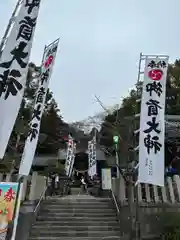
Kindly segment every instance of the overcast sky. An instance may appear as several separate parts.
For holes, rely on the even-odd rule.
[[[146,54],[168,54],[171,60],[180,57],[180,0],[153,0],[149,1],[141,0],[136,1],[132,0],[46,0],[42,0],[39,17],[34,39],[31,57],[31,61],[39,65],[41,61],[44,45],[49,43],[60,37],[60,46],[50,83],[50,87],[54,93],[63,117],[66,121],[70,122],[83,119],[96,113],[102,110],[98,103],[95,102],[93,95],[97,94],[105,105],[108,106],[118,103],[122,97],[127,95],[129,89],[135,84],[137,76],[137,69],[140,51]],[[14,6],[17,0],[0,0],[0,35],[2,37]]]

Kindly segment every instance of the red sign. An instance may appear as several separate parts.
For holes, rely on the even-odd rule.
[[[163,71],[159,69],[154,69],[148,72],[149,79],[150,77],[151,79],[156,81],[160,81],[163,75]]]
[[[50,67],[49,66],[52,62],[54,57],[52,56],[54,55],[50,55],[44,64],[45,69],[46,68]]]

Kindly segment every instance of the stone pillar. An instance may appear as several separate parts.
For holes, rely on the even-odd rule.
[[[21,201],[24,201],[25,200],[27,187],[28,177],[24,177],[23,182],[22,190],[21,197]]]
[[[6,180],[4,181],[8,182],[11,182],[11,173],[7,173],[6,176]]]
[[[166,189],[165,185],[164,187],[161,187],[162,199],[163,202],[166,203],[168,202],[166,190]]]
[[[146,199],[147,202],[151,202],[150,191],[149,186],[150,185],[145,183],[145,187]]]
[[[122,203],[126,201],[126,197],[125,184],[126,184],[123,177],[122,176],[121,174],[119,180],[118,178],[119,184],[119,193],[118,198],[120,201]]]
[[[180,201],[180,177],[178,175],[174,175],[173,178],[176,186],[178,198],[178,201]]]
[[[37,172],[33,172],[31,180],[31,183],[29,196],[29,200],[32,201],[36,199],[36,195],[35,197],[36,193],[36,187],[37,183],[38,173]]]
[[[3,173],[0,173],[0,182],[2,182],[3,177]]]
[[[36,196],[35,194],[36,199],[40,199],[41,196],[45,189],[46,185],[46,180],[45,176],[39,175],[37,179],[36,192]]]
[[[154,185],[153,186],[154,199],[155,203],[157,203],[161,200],[159,200],[158,187]]]
[[[112,190],[115,195],[116,195],[116,179],[112,179]]]
[[[142,197],[142,186],[140,182],[139,184],[136,184],[138,185],[134,187],[137,187],[138,200],[137,198],[138,202],[143,202]]]
[[[29,196],[29,200],[38,200],[41,196],[41,195],[45,189],[46,185],[46,178],[44,176],[40,175],[39,176],[37,172],[33,172],[31,183],[30,193]]]
[[[168,189],[170,196],[170,201],[173,203],[175,203],[175,198],[173,186],[171,177],[167,177]]]

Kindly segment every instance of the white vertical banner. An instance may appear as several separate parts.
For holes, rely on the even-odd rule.
[[[27,74],[28,68],[28,64],[31,51],[33,38],[38,16],[39,8],[41,0],[33,1],[26,1],[24,0],[21,6],[18,14],[15,20],[14,24],[2,53],[0,60],[0,109],[1,113],[0,122],[0,158],[1,160],[4,156],[10,136],[16,120],[20,106],[23,96],[26,83]]]
[[[55,59],[57,51],[59,40],[58,38],[56,41],[55,41],[45,48],[43,59],[43,63],[41,68],[41,72],[39,80],[39,86],[36,95],[35,103],[34,108],[32,115],[31,121],[29,127],[28,136],[26,140],[24,149],[21,161],[19,172],[20,175],[28,176],[34,159],[35,152],[37,145],[39,135],[40,127],[41,120],[44,108],[50,77],[52,72]]]
[[[95,135],[91,141],[88,141],[88,174],[91,178],[97,174],[97,168],[96,153],[96,138]]]
[[[73,172],[73,168],[75,159],[76,149],[76,144],[77,143],[73,142],[73,154],[71,162],[71,166],[69,174],[69,176],[70,178]]]
[[[111,190],[112,186],[112,185],[111,169],[110,168],[103,168],[105,169],[101,169],[102,184],[102,189],[107,190]]]
[[[65,165],[65,174],[69,177],[71,177],[72,172],[73,168],[74,162],[75,157],[76,145],[73,140],[72,137],[69,136],[69,138],[67,148],[67,155]]]
[[[148,58],[147,56],[145,63],[144,78],[142,94],[141,107],[140,124],[139,147],[139,165],[138,182],[143,183],[147,183],[160,186],[164,186],[164,152],[165,130],[165,104],[166,86],[166,82],[168,63],[168,57],[162,57],[158,56],[155,58]]]

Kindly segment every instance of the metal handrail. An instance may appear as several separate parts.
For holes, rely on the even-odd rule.
[[[119,215],[120,211],[116,198],[112,189],[111,188],[111,192],[112,198],[116,207],[117,212]]]
[[[48,186],[46,186],[44,190],[41,194],[40,198],[33,212],[34,213],[36,213],[38,208],[39,207],[42,200],[45,195],[48,188]]]
[[[32,217],[33,216],[30,223],[29,233],[29,235],[31,231],[35,220],[37,216],[36,214],[42,200],[45,195],[48,188],[48,186],[46,186],[44,190],[42,192],[37,204],[32,213]]]

